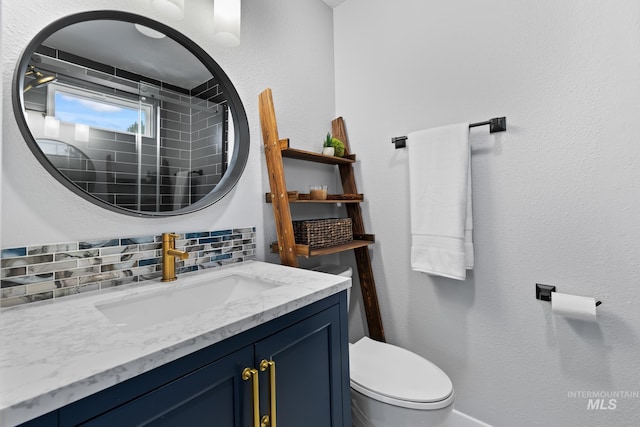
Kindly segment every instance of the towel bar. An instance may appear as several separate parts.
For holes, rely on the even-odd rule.
[[[506,117],[498,117],[483,122],[473,123],[469,124],[469,128],[481,126],[486,125],[490,125],[490,133],[494,133],[499,132],[506,131]],[[406,147],[406,140],[409,138],[406,136],[402,136],[398,137],[393,137],[391,142],[395,145],[395,149],[404,148]]]

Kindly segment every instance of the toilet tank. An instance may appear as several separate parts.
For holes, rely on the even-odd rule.
[[[346,277],[352,278],[352,268],[348,266],[328,264],[311,268],[311,270],[325,273],[330,274],[338,275]],[[347,294],[348,308],[350,303],[350,296],[351,288],[347,288]]]

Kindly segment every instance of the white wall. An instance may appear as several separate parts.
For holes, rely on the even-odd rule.
[[[610,2],[589,0],[543,1],[505,0],[426,2],[410,0],[350,0],[334,9],[336,80],[336,113],[345,117],[353,151],[358,155],[359,190],[368,196],[364,208],[368,230],[376,234],[373,261],[387,339],[425,355],[449,374],[455,386],[458,410],[497,426],[636,426],[640,398],[618,398],[615,410],[587,410],[587,398],[568,397],[574,391],[640,391],[640,259],[638,215],[640,210],[640,152],[637,123],[640,112],[640,3],[632,0]],[[409,261],[408,159],[406,150],[395,150],[389,140],[416,130],[465,121],[479,121],[507,115],[508,132],[490,136],[486,127],[471,130],[476,261],[476,269],[462,282],[411,272]],[[536,282],[558,285],[558,291],[601,298],[598,324],[578,324],[552,317],[549,304],[534,299]],[[363,327],[352,324],[352,339]]]
[[[0,217],[2,213],[2,153],[3,139],[2,126],[3,128],[2,122],[5,120],[0,120]],[[0,58],[2,58],[2,29],[4,26],[3,15],[2,11],[3,7],[0,3]],[[2,117],[3,93],[0,89],[0,117]],[[0,249],[2,246],[2,224],[0,221]],[[3,62],[5,61],[0,61],[0,74],[1,76],[4,67]]]
[[[129,235],[144,235],[166,231],[180,232],[241,226],[258,226],[258,258],[264,257],[264,230],[274,228],[269,205],[264,204],[265,176],[257,103],[258,94],[267,87],[272,87],[280,108],[278,120],[289,136],[322,135],[326,132],[327,122],[333,118],[334,98],[332,26],[332,10],[319,0],[267,0],[243,2],[242,40],[240,47],[225,50],[212,43],[211,24],[212,2],[208,0],[186,0],[185,20],[175,23],[166,21],[151,8],[148,0],[133,1],[125,0],[76,0],[34,1],[2,0],[3,123],[2,136],[4,141],[2,170],[2,246],[32,245]],[[122,215],[99,208],[73,194],[50,177],[31,154],[15,122],[11,100],[11,84],[16,64],[23,50],[34,35],[52,21],[72,13],[101,9],[123,10],[141,14],[171,25],[203,47],[221,65],[236,87],[247,111],[251,135],[250,157],[244,174],[236,188],[220,202],[199,212],[177,217],[146,219]]]
[[[2,122],[5,120],[0,120],[0,216],[2,216]],[[4,28],[4,22],[2,18],[2,11],[3,7],[1,2],[0,4],[0,58],[2,58],[2,28]],[[2,117],[2,100],[4,91],[0,90],[0,117]],[[0,220],[0,249],[2,246],[2,223]],[[4,68],[4,61],[0,61],[0,76],[2,75],[2,71]]]

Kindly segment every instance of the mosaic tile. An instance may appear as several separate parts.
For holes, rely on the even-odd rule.
[[[0,308],[9,308],[15,306],[20,305],[31,302],[28,298],[24,297],[16,297],[12,298],[4,298],[0,299]]]
[[[151,236],[137,236],[99,240],[94,240],[2,249],[1,258],[0,307],[8,307],[123,285],[144,282],[161,276],[161,235]],[[182,273],[199,269],[216,267],[255,258],[255,227],[183,233],[176,243],[176,247],[189,253],[188,260],[176,260],[177,272]]]
[[[15,257],[26,256],[27,252],[27,248],[25,247],[21,247],[17,248],[3,249],[0,253],[0,258],[4,259],[5,258],[11,258]]]
[[[53,298],[53,291],[47,291],[49,292],[37,293],[39,294],[28,295],[22,298],[29,302],[36,302],[41,301],[48,300]]]
[[[217,255],[222,253],[222,249],[209,249],[207,250],[199,251],[198,258],[209,257],[213,255]]]
[[[113,264],[109,264],[103,265],[101,267],[101,271],[104,272],[117,270],[121,270],[130,269],[138,266],[138,265],[137,261],[129,261],[125,262]]]
[[[156,258],[151,258],[141,259],[138,261],[138,265],[141,266],[146,266],[158,264],[161,264],[162,260],[160,257],[154,257]]]
[[[79,277],[65,277],[67,278],[56,279],[55,283],[57,288],[72,287],[78,286],[80,282],[79,281]]]
[[[26,275],[27,269],[26,265],[22,267],[8,268],[0,270],[0,277],[3,278],[13,277]]]
[[[49,273],[45,274],[29,276],[26,276],[4,279],[1,282],[1,287],[3,288],[15,286],[24,285],[41,282],[49,281],[53,279],[53,273]]]
[[[138,276],[149,274],[151,274],[158,271],[159,270],[156,270],[155,266],[145,266],[143,267],[138,267],[130,270],[128,273]],[[123,277],[127,277],[124,275],[120,276]]]
[[[78,260],[78,267],[87,267],[91,266],[100,265],[103,263],[103,259],[99,257],[94,257],[96,258],[90,258]],[[118,255],[116,259],[120,259]]]
[[[150,251],[143,251],[131,253],[122,254],[120,257],[120,261],[124,262],[127,261],[132,261],[151,258],[156,257],[157,253],[154,249]]]
[[[49,254],[50,255],[45,255],[27,256],[23,257],[15,258],[2,259],[1,263],[1,267],[3,268],[21,266],[35,264],[51,262],[53,261],[53,255]]]
[[[98,274],[80,277],[78,280],[79,285],[103,281],[107,280],[111,280],[116,279],[121,277],[122,271],[110,271],[108,272],[102,272]]]
[[[67,252],[67,251],[59,253],[54,254],[55,261],[60,261],[68,259],[84,259],[89,258],[96,257],[100,255],[99,248],[94,250],[72,251]]]
[[[201,244],[205,244],[216,243],[221,241],[221,237],[212,237],[210,238],[203,238],[199,240],[200,245]]]
[[[59,280],[72,278],[75,277],[80,277],[100,273],[101,270],[99,265],[93,266],[55,272],[55,278]]]
[[[255,230],[252,228],[240,228],[238,229],[234,229],[233,232],[236,233],[249,233]]]
[[[153,244],[149,244],[139,245],[139,249],[140,251],[155,250],[153,249],[157,250],[162,248],[162,244],[160,243],[155,243]]]
[[[227,253],[241,251],[243,247],[239,246],[230,246],[222,249],[222,253]]]
[[[56,284],[53,282],[41,282],[43,283],[39,283],[26,286],[26,293],[31,295],[32,294],[36,294],[48,291],[51,291],[56,289]]]
[[[139,250],[139,246],[134,244],[134,245],[115,246],[111,247],[105,247],[100,250],[100,253],[102,256],[116,254],[122,254],[135,252]]]
[[[134,244],[150,243],[154,243],[155,241],[155,236],[149,236],[145,237],[141,237],[127,238],[121,239],[121,241],[120,245],[122,246]]]
[[[27,286],[28,285],[24,285],[20,286],[15,286],[7,288],[0,289],[0,299],[5,299],[20,296],[26,295],[27,291],[26,292]]]
[[[191,246],[187,246],[186,245],[185,250],[190,253],[190,257],[191,255],[191,253],[201,251],[205,249],[205,246],[203,245],[195,245]]]
[[[53,272],[61,270],[77,268],[78,264],[76,260],[72,260],[70,261],[66,261],[54,263],[39,264],[28,267],[28,274],[39,274]]]
[[[54,291],[54,297],[57,298],[86,292],[100,290],[100,283],[92,283],[86,285],[73,287],[71,288],[66,288],[58,289]]]
[[[185,267],[182,267],[176,268],[176,272],[179,274],[181,273],[185,273],[198,270],[198,267],[196,266],[189,266]]]
[[[202,237],[209,237],[211,233],[207,232],[202,232],[200,233],[186,233],[185,236],[186,239],[196,239]]]
[[[228,241],[242,238],[243,237],[239,234],[232,234],[234,235],[229,235],[223,236],[223,240]]]
[[[114,239],[110,240],[103,240],[87,241],[79,242],[78,248],[80,249],[101,248],[113,246],[119,246],[119,239]]]
[[[105,256],[99,257],[86,259],[82,260],[78,260],[78,267],[91,266],[106,264],[121,262],[121,254],[114,254],[112,255]]]
[[[28,247],[28,255],[48,254],[61,252],[74,251],[78,250],[78,243],[66,243],[64,244],[48,245]]]

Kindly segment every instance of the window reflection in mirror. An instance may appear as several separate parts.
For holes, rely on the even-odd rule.
[[[22,84],[22,105],[28,129],[42,152],[56,169],[76,186],[103,202],[131,212],[158,214],[180,211],[210,197],[224,178],[237,147],[235,142],[236,130],[229,103],[229,91],[207,67],[181,44],[169,37],[150,37],[137,30],[133,22],[117,20],[90,20],[64,26],[46,37],[28,57]],[[126,44],[104,41],[104,33],[125,38]],[[236,180],[244,167],[245,157],[232,177]],[[55,155],[49,154],[54,145],[51,141],[58,141]],[[78,153],[82,153],[84,162],[75,161]],[[246,124],[246,118],[240,105],[241,117]],[[225,193],[234,182],[226,185]],[[73,163],[73,168],[63,167]]]

